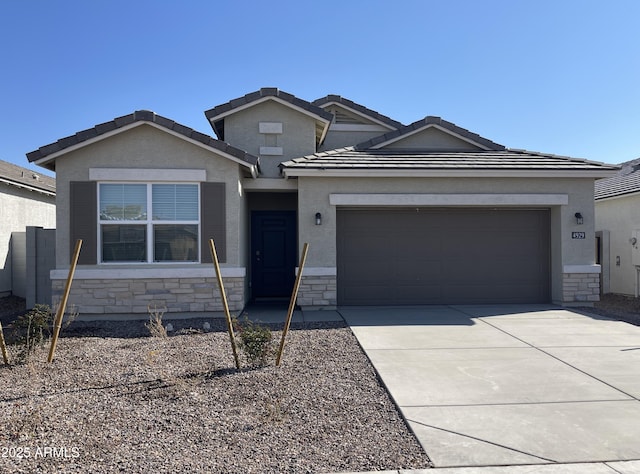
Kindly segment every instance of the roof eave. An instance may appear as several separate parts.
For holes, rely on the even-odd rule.
[[[48,190],[35,186],[30,186],[26,184],[8,179],[0,177],[0,182],[8,185],[13,186],[35,192],[49,196],[57,196],[55,191]]]
[[[595,197],[595,201],[599,202],[616,199],[623,198],[631,197],[640,196],[640,190],[633,190],[635,191],[631,191],[622,193],[608,194],[604,196],[599,197]]]

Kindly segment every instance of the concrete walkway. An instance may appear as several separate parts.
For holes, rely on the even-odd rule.
[[[515,306],[436,306],[391,308],[369,307],[343,307],[338,311],[347,321],[425,450],[441,473],[461,474],[484,473],[640,473],[640,328],[629,324],[582,314],[555,306],[519,305]],[[394,472],[428,472],[424,471],[389,471]]]

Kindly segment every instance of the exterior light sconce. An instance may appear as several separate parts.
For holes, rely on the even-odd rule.
[[[321,225],[322,223],[322,216],[320,212],[317,212],[315,215],[315,225]]]
[[[583,217],[581,213],[580,212],[576,212],[575,215],[576,220],[576,224],[581,225],[583,224]]]

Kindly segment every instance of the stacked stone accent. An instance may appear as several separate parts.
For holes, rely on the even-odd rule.
[[[304,308],[314,308],[318,307],[329,308],[337,306],[337,280],[335,275],[329,276],[307,276],[303,275],[300,284],[298,295],[297,304]]]
[[[68,303],[76,306],[80,316],[89,315],[130,314],[137,315],[148,314],[148,305],[166,306],[166,313],[191,313],[224,311],[217,280],[213,278],[164,278],[162,279],[74,279]],[[245,301],[244,295],[245,285],[243,276],[236,278],[224,278],[224,284],[230,311],[242,311]],[[52,287],[54,301],[59,301],[64,290],[66,280],[54,280]]]
[[[600,273],[563,273],[563,303],[586,303],[591,304],[600,300]]]

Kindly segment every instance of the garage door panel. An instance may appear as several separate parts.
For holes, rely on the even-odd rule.
[[[420,209],[391,209],[357,210],[337,209],[338,281],[338,304],[428,304],[490,302],[548,302],[550,297],[549,284],[549,212],[545,210]]]
[[[455,283],[460,282],[476,282],[480,284],[487,282],[494,284],[501,282],[506,285],[513,281],[530,282],[539,282],[539,279],[541,271],[539,263],[536,261],[508,259],[510,260],[494,260],[493,265],[480,264],[476,265],[472,262],[468,260],[452,260],[449,265],[444,265],[442,271],[442,279]]]
[[[393,268],[393,277],[395,286],[405,285],[432,284],[440,284],[443,277],[443,269],[441,263],[436,261],[417,261],[407,261],[405,266],[401,262]]]
[[[499,289],[491,285],[472,286],[458,285],[448,286],[443,290],[442,295],[443,299],[449,301],[455,301],[459,304],[492,304],[498,301],[503,304],[510,303],[519,303],[525,300],[538,300],[540,297],[540,289],[529,285],[512,285],[507,288],[503,288]]]

